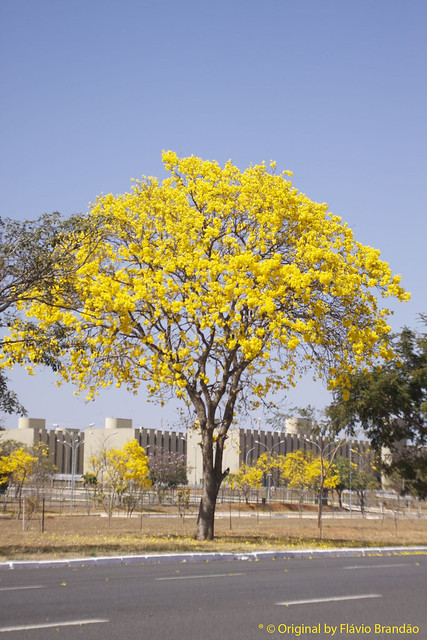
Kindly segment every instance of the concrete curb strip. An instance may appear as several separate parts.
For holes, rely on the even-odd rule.
[[[113,556],[32,561],[9,561],[0,563],[0,570],[9,569],[53,568],[120,565],[181,562],[183,563],[228,560],[252,560],[333,557],[345,557],[381,555],[427,554],[427,546],[416,546],[412,547],[378,547],[366,548],[310,549],[275,551],[234,552],[209,552],[165,554],[156,554]]]

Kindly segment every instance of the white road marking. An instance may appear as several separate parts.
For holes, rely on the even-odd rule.
[[[230,573],[226,574],[213,574],[205,575],[183,576],[176,576],[157,578],[154,580],[159,581],[178,580],[197,579],[212,578],[240,576],[245,575],[242,573]]]
[[[339,601],[352,600],[371,598],[378,598],[382,597],[382,594],[360,594],[362,595],[347,596],[343,596],[324,598],[317,599],[299,600],[294,601],[280,602],[276,603],[276,605],[281,606],[287,606],[305,604],[310,604]]]
[[[78,626],[88,624],[92,624],[110,622],[106,619],[87,619],[85,620],[65,621],[59,622],[45,623],[29,625],[25,625],[12,627],[0,627],[0,632],[8,632],[29,630],[38,629],[50,628],[57,627],[74,626]]]
[[[362,569],[372,569],[391,568],[395,567],[412,566],[412,564],[410,563],[396,563],[392,564],[372,565],[366,565],[348,566],[343,568],[347,570]]]
[[[43,586],[41,585],[33,585],[31,586],[26,586],[6,587],[0,587],[0,591],[14,591],[19,590],[38,589],[43,588]]]

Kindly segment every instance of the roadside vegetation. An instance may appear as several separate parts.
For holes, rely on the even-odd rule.
[[[257,550],[278,550],[306,548],[363,547],[423,545],[427,543],[427,519],[401,517],[396,521],[394,517],[370,519],[363,518],[356,514],[352,517],[325,517],[323,525],[323,539],[319,541],[315,507],[311,512],[314,517],[285,517],[296,513],[275,508],[271,518],[268,506],[261,507],[258,519],[252,510],[238,512],[233,511],[230,518],[228,505],[219,505],[217,517],[216,535],[213,541],[197,541],[194,537],[194,527],[197,515],[195,509],[183,519],[172,515],[164,508],[161,514],[155,511],[130,517],[113,517],[110,522],[107,516],[68,516],[48,515],[44,533],[40,533],[40,520],[33,516],[26,531],[22,531],[22,522],[7,516],[0,516],[1,539],[0,546],[0,560],[35,558],[41,559],[54,558],[177,552],[220,551],[241,552]],[[305,510],[304,515],[310,515],[310,510]]]

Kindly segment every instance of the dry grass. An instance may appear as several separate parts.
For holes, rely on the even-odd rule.
[[[8,516],[0,517],[0,559],[52,558],[182,551],[241,551],[311,547],[420,545],[427,544],[427,519],[401,518],[396,521],[392,518],[371,520],[358,517],[348,518],[325,518],[323,522],[323,540],[319,540],[316,518],[269,517],[268,511],[257,518],[255,514],[241,510],[241,514],[232,513],[231,521],[226,507],[216,520],[214,541],[199,542],[193,539],[197,517],[193,514],[185,517],[184,521],[169,514],[154,514],[129,517],[113,517],[110,523],[107,517],[95,516],[71,516],[48,515],[45,520],[45,531],[41,534],[39,518],[33,517],[27,530],[22,531],[22,521]]]

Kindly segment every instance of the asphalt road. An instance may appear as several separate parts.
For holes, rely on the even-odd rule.
[[[228,561],[64,568],[6,570],[0,571],[0,633],[6,638],[27,640],[73,639],[98,640],[247,640],[269,638],[336,639],[379,640],[404,637],[427,640],[427,555],[401,555],[389,557],[355,557],[244,561]],[[393,633],[392,625],[399,627],[399,633]]]

